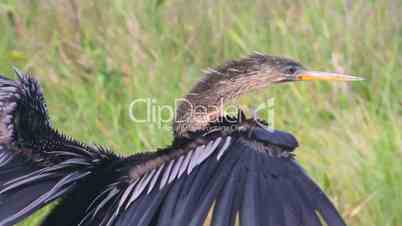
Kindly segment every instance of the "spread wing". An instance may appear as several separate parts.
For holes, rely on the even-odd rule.
[[[224,226],[238,225],[245,226],[275,225],[292,226],[317,226],[325,224],[332,226],[345,226],[344,222],[330,201],[323,192],[303,170],[294,159],[291,150],[297,143],[293,137],[286,133],[277,131],[271,132],[263,128],[255,128],[250,130],[207,138],[209,142],[196,145],[186,150],[174,150],[166,151],[167,155],[151,159],[142,165],[126,167],[131,165],[129,160],[121,164],[116,170],[122,173],[120,178],[112,183],[94,200],[89,208],[85,218],[81,221],[81,225],[114,225],[125,226],[129,225],[146,226],[150,225],[167,226],[199,226],[203,225]]]
[[[19,79],[13,80],[0,76],[0,226],[6,226],[15,224],[50,202],[65,195],[77,187],[80,181],[93,173],[94,168],[109,157],[105,152],[96,150],[65,136],[53,129],[48,118],[46,105],[44,101],[41,88],[36,80],[17,71]]]

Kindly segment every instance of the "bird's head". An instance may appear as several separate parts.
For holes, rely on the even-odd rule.
[[[224,104],[230,100],[254,90],[257,90],[268,86],[272,84],[297,81],[324,80],[337,81],[349,81],[362,80],[362,78],[345,74],[325,72],[311,71],[306,69],[299,63],[287,58],[279,57],[256,53],[245,58],[228,62],[214,69],[208,69],[201,81],[197,83],[191,91],[181,103],[176,112],[176,119],[174,122],[174,128],[175,134],[184,134],[184,132],[190,130],[194,131],[205,127],[211,121],[223,115],[224,108]]]
[[[323,72],[307,70],[299,63],[293,60],[286,58],[267,55],[257,53],[239,60],[231,61],[215,69],[211,69],[207,75],[203,85],[199,88],[212,88],[218,91],[238,92],[240,94],[246,91],[252,90],[265,87],[271,84],[298,81],[325,80],[334,81],[350,81],[363,80],[362,78],[345,74],[328,72]]]

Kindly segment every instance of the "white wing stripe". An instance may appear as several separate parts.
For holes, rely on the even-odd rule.
[[[148,185],[148,195],[154,188],[160,178],[159,190],[161,189],[166,185],[181,177],[185,173],[190,174],[194,168],[201,164],[216,151],[217,147],[222,143],[223,138],[219,137],[215,140],[210,142],[206,145],[202,145],[182,156],[175,160],[170,160],[169,163],[165,163],[142,176],[142,178],[134,181],[128,185],[121,197],[118,206],[118,210],[122,206],[127,199],[129,199],[125,207],[126,210],[144,191]],[[231,143],[232,138],[228,136],[217,154],[218,161],[223,155]],[[6,156],[1,155],[0,157],[3,158]]]
[[[176,160],[171,160],[169,163],[169,164],[165,170],[162,177],[161,181],[160,186],[159,188],[162,189],[166,184],[168,180],[171,169],[175,161]]]
[[[193,157],[192,155],[191,160],[189,166],[187,170],[187,174],[189,175],[192,171],[196,165],[201,152],[202,152],[205,147],[205,145],[203,145],[198,147],[197,147],[195,151],[194,152]]]
[[[155,185],[158,179],[161,172],[164,167],[165,164],[162,164],[159,168],[156,173],[153,177],[150,183],[150,185],[147,192],[149,194],[151,192]]]
[[[135,187],[134,192],[132,192],[129,200],[127,204],[127,206],[130,206],[132,202],[134,202],[138,196],[138,189],[141,185],[143,181],[144,177],[140,179]]]
[[[222,139],[220,136],[219,138],[217,138],[214,142],[212,141],[208,144],[209,148],[206,149],[201,155],[199,160],[199,164],[200,164],[211,155],[215,151],[217,146],[218,146]]]
[[[175,163],[172,170],[171,175],[169,177],[168,184],[172,182],[175,179],[179,172],[179,170],[184,158],[184,155],[182,155]]]
[[[134,181],[128,186],[120,199],[119,206],[118,208],[119,210],[122,205],[127,199],[129,195],[132,191],[135,186],[138,182],[138,179]],[[125,208],[128,208],[129,204],[127,204]]]
[[[177,177],[181,177],[188,167],[188,166],[190,162],[191,157],[193,154],[194,150],[191,150],[187,155],[184,160],[183,164],[182,165],[179,172],[179,176]]]
[[[221,160],[220,159],[228,147],[230,146],[231,142],[231,138],[229,135],[226,139],[224,144],[220,150],[217,156],[217,160]]]
[[[145,180],[144,182],[145,186],[149,184],[149,183],[156,171],[156,169],[153,169],[151,172],[143,176],[147,178]]]
[[[214,142],[212,141],[211,140],[203,150],[200,150],[199,155],[198,153],[196,165],[198,165],[202,163],[205,159],[206,158],[209,156],[210,152],[212,149],[213,144]]]

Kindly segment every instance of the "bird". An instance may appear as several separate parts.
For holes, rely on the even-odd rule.
[[[225,105],[248,93],[265,89],[273,85],[298,81],[324,80],[333,81],[357,81],[363,78],[346,74],[311,71],[292,59],[260,53],[253,53],[245,57],[229,61],[212,69],[208,69],[177,107],[172,126],[174,137],[170,145],[151,152],[141,152],[128,156],[118,155],[109,149],[98,145],[86,144],[66,135],[52,126],[42,89],[35,77],[14,67],[18,79],[13,80],[1,75],[0,80],[0,226],[15,225],[48,204],[56,203],[44,219],[40,226],[71,226],[75,225],[88,226],[98,225],[103,226],[199,226],[203,225],[220,226],[260,226],[264,225],[299,226],[346,226],[345,221],[334,205],[317,183],[311,178],[297,161],[295,151],[298,146],[298,140],[290,133],[273,129],[263,120],[257,117],[248,117],[240,108],[237,115],[225,114]]]

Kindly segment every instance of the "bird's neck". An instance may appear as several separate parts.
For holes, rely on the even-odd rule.
[[[226,98],[213,95],[191,93],[181,100],[176,112],[175,120],[173,124],[173,129],[176,136],[185,136],[188,132],[192,132],[205,129],[209,124],[217,121],[224,113],[224,105],[227,100]]]
[[[217,83],[213,81],[214,77],[207,77],[207,79],[202,80],[196,84],[190,93],[183,99],[181,101],[176,111],[175,119],[173,123],[173,128],[175,136],[185,136],[190,132],[207,129],[208,125],[215,122],[224,116],[224,106],[232,100],[248,91],[249,87],[246,83],[227,81]]]

